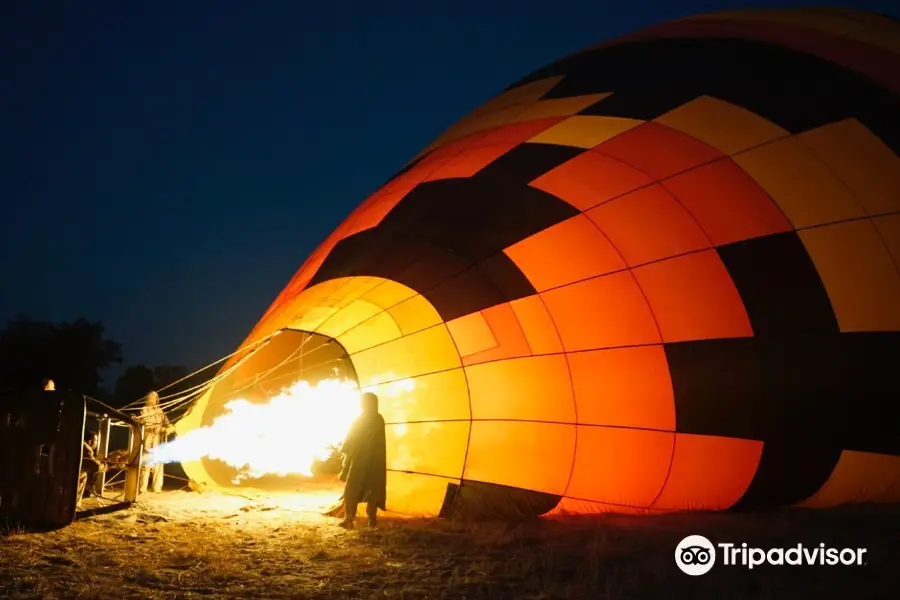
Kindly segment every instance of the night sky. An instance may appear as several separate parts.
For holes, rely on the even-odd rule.
[[[718,9],[786,5],[778,2],[680,1],[485,1],[348,2],[201,0],[159,2],[6,0],[0,3],[0,196],[3,206],[0,320],[25,312],[35,318],[58,321],[84,317],[105,322],[108,336],[122,343],[125,364],[185,364],[196,368],[233,351],[306,257],[357,205],[447,127],[509,84],[550,61],[613,36],[665,20]],[[896,0],[873,0],[862,2],[825,2],[897,15]]]

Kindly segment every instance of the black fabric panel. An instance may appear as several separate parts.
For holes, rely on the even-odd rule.
[[[499,291],[504,302],[508,302],[534,294],[535,290],[532,284],[510,258],[505,253],[500,252],[480,264],[478,268],[484,272]]]
[[[793,505],[808,498],[824,485],[832,473],[840,457],[842,451],[840,447],[833,445],[773,440],[765,442],[757,471],[747,490],[738,502],[730,508],[737,510],[767,508]]]
[[[756,338],[707,340],[665,344],[676,404],[676,427],[679,432],[797,443],[900,455],[900,437],[896,425],[900,416],[900,405],[895,398],[900,385],[900,374],[896,357],[900,355],[900,332],[857,332],[851,333]]]
[[[530,187],[523,181],[518,182],[492,177],[473,178],[441,180],[420,184],[397,205],[375,228],[350,236],[337,244],[313,278],[310,286],[334,278],[355,275],[383,277],[397,281],[425,295],[438,309],[444,320],[450,320],[471,312],[536,293],[533,287],[509,259],[502,254],[502,249],[579,213],[578,209],[551,195]],[[451,286],[445,282],[462,273]],[[473,269],[474,264],[483,263],[485,268]]]
[[[584,149],[551,144],[531,143],[525,143],[516,147],[494,161],[475,175],[476,178],[499,177],[526,183],[532,181],[545,173],[583,153]]]
[[[839,326],[826,290],[811,259],[798,235],[794,231],[737,242],[718,247],[718,252],[730,274],[742,298],[756,336],[814,333],[839,333]]]
[[[424,294],[443,318],[449,320],[463,316],[503,302],[507,300],[497,287],[484,271],[478,268],[472,268],[446,281],[440,285]],[[531,294],[535,293],[532,288]]]
[[[490,519],[515,520],[534,518],[553,510],[561,500],[561,496],[495,484],[464,480],[458,485],[449,483],[444,503],[439,514],[443,517],[453,517],[468,520]]]
[[[737,39],[705,38],[671,38],[628,42],[567,57],[533,73],[516,85],[553,76],[566,75],[545,97],[549,99],[608,92],[613,94],[589,109],[589,114],[605,114],[642,119],[654,118],[696,96],[707,94],[745,108],[795,133],[849,117],[864,118],[875,113],[887,115],[898,110],[900,103],[894,94],[862,75],[821,58],[768,43]],[[891,135],[876,125],[873,130],[878,136]]]
[[[877,107],[863,114],[857,116],[857,119],[871,131],[877,135],[883,142],[891,148],[894,153],[900,155],[900,108],[897,103]]]
[[[618,92],[587,107],[578,113],[579,115],[594,116],[604,116],[628,118],[650,121],[667,112],[674,107],[683,105],[699,96],[696,90],[675,88],[664,93],[657,91],[648,94],[644,89],[637,88],[619,93]]]

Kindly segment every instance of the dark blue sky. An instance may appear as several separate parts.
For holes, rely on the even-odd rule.
[[[157,2],[11,0],[0,3],[0,193],[3,205],[0,319],[24,312],[41,319],[70,320],[80,316],[105,322],[110,337],[123,343],[125,363],[181,363],[197,367],[232,352],[309,253],[361,201],[448,126],[513,81],[548,62],[586,46],[659,21],[717,9],[784,4],[776,2],[692,1],[484,1],[349,2],[273,1]],[[890,13],[895,0],[852,2],[855,7]]]

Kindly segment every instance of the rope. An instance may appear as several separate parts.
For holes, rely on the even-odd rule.
[[[240,353],[255,347],[269,342],[273,338],[281,333],[281,329],[253,343],[239,349],[183,377],[160,388],[157,392],[160,392],[186,380]],[[120,410],[124,410],[142,404],[146,401],[146,395],[128,404]]]

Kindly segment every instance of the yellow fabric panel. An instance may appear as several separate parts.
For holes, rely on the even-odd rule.
[[[315,332],[332,338],[335,338],[370,319],[380,313],[385,311],[376,305],[357,299],[343,307],[316,328]]]
[[[673,453],[675,433],[593,426],[579,426],[578,431],[574,469],[566,496],[582,499],[635,507],[647,507],[655,500],[665,483]]]
[[[287,303],[277,316],[273,324],[272,330],[288,327],[309,331],[313,331],[326,319],[337,311],[336,304],[343,291],[351,289],[354,278],[340,278],[318,284],[305,290]]]
[[[831,475],[824,485],[812,496],[799,504],[799,506],[817,508],[828,508],[847,503],[863,503],[868,502],[879,503],[900,502],[900,456],[896,456],[854,451],[844,449]]]
[[[800,231],[799,235],[819,273],[830,299],[841,331],[900,331],[900,275],[886,247],[870,219],[863,219]]]
[[[568,367],[565,355],[552,355],[502,360],[465,367],[471,401],[473,419],[505,419],[545,421],[575,423],[575,407]]]
[[[364,387],[382,382],[403,379],[461,367],[461,362],[452,339],[446,327],[442,325],[427,329],[351,355],[360,385]]]
[[[389,313],[383,311],[348,330],[336,338],[349,355],[399,338],[403,335],[397,324]]]
[[[212,388],[209,391],[205,392],[183,417],[175,423],[175,435],[182,436],[191,431],[197,429],[203,425],[202,420],[212,393]],[[201,461],[185,461],[180,463],[188,479],[204,485],[214,486],[217,485],[210,475]]]
[[[473,421],[464,479],[504,485],[559,495],[564,493],[574,457],[575,443],[575,425],[504,421]]]
[[[576,401],[578,424],[606,425],[675,431],[675,422],[674,392],[664,348],[660,345],[652,345],[572,353],[568,357]]]
[[[442,319],[438,312],[424,296],[416,295],[396,305],[388,310],[404,334],[411,334],[442,323]]]
[[[536,119],[573,115],[588,107],[604,98],[609,97],[609,93],[596,94],[545,100],[541,100],[533,104],[524,111],[515,117],[514,121],[518,122]]]
[[[462,472],[468,440],[470,421],[465,421],[448,422],[394,423],[386,425],[387,468],[391,470],[414,472],[449,477],[458,477]]]
[[[484,351],[497,346],[497,342],[482,312],[480,311],[447,322],[447,327],[457,346],[460,356],[464,357]]]
[[[416,295],[416,291],[396,282],[389,280],[383,280],[383,283],[364,294],[361,298],[366,301],[379,306],[384,309],[388,309]]]
[[[713,97],[704,95],[682,105],[658,117],[655,121],[691,136],[730,155],[790,135],[788,131],[746,109]]]
[[[757,470],[763,446],[762,442],[742,439],[692,434],[677,433],[672,463],[666,483],[660,495],[650,508],[666,510],[724,510],[735,504],[745,493]]]
[[[435,421],[466,420],[470,419],[469,392],[465,373],[461,368],[448,371],[364,387],[362,391],[371,391],[379,397],[379,410],[387,423],[395,423],[421,421]]]
[[[802,133],[797,138],[829,167],[847,187],[870,216],[900,211],[900,158],[880,139],[856,119],[846,119]]]
[[[644,508],[639,508],[606,503],[563,497],[554,509],[547,513],[547,516],[589,515],[608,514],[647,515],[655,515],[660,514],[664,511],[654,511]]]
[[[575,115],[558,124],[551,127],[528,141],[532,143],[542,143],[578,147],[588,149],[592,148],[643,123],[644,121],[628,118],[600,116]]]
[[[505,249],[505,254],[510,257],[539,292],[596,276],[624,269],[626,266],[621,256],[594,223],[583,213],[541,231]]]
[[[400,472],[388,471],[386,482],[386,510],[409,516],[433,517],[439,514],[445,498],[448,484],[460,484],[459,479],[451,479],[427,475]],[[365,507],[361,504],[360,509]]]
[[[289,327],[297,330],[313,332],[323,323],[337,313],[339,309],[332,306],[322,305],[310,309],[303,312],[301,317],[290,322]]]
[[[900,214],[877,217],[872,220],[882,239],[889,251],[896,265],[900,268]]]
[[[866,216],[863,209],[846,187],[821,160],[817,159],[795,136],[773,142],[737,155],[732,158],[759,183],[780,208],[795,228],[799,229]]]
[[[501,93],[488,101],[467,115],[467,119],[482,116],[513,105],[529,104],[537,102],[562,80],[564,76],[553,76],[528,83]]]
[[[382,278],[377,277],[359,276],[345,278],[346,285],[334,292],[335,302],[328,302],[338,307],[347,306],[369,292],[388,281]]]
[[[512,301],[510,304],[521,326],[533,355],[537,355],[562,352],[563,347],[554,323],[543,301],[539,295],[534,295]]]

